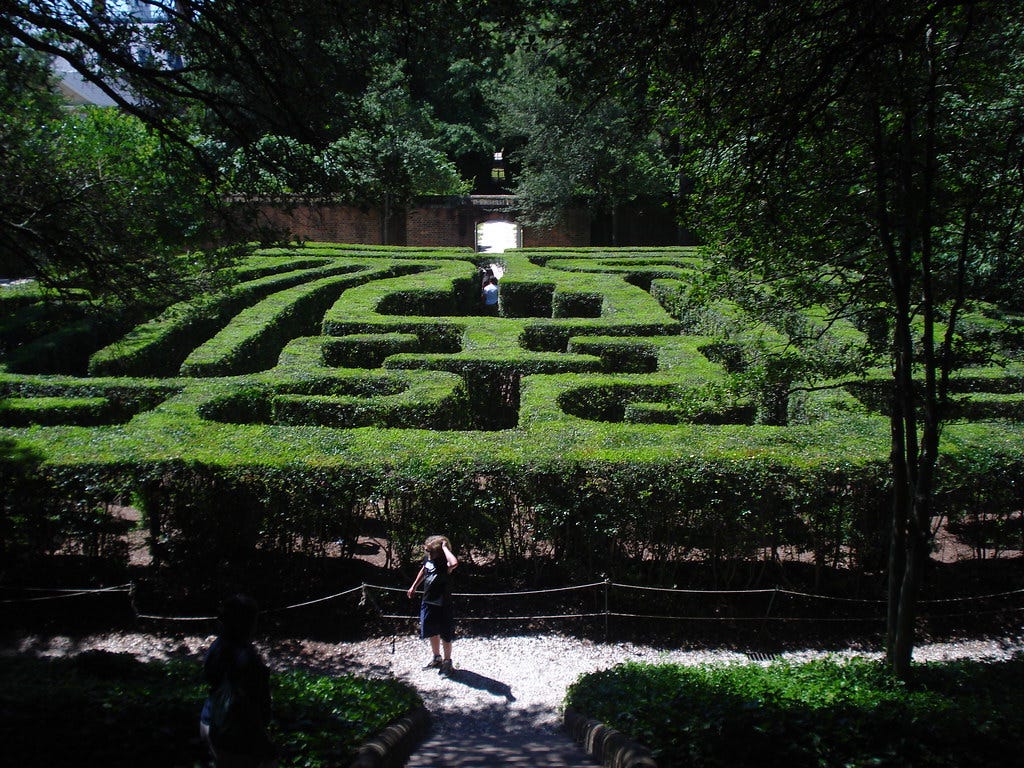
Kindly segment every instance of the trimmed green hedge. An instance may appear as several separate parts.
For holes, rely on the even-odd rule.
[[[912,684],[900,682],[880,661],[827,659],[802,663],[704,665],[700,666],[627,664],[582,677],[569,688],[566,705],[599,720],[651,749],[660,767],[753,765],[783,768],[817,768],[821,766],[947,768],[1012,764],[1024,737],[1024,657],[1001,662],[962,661],[916,665]]]
[[[566,350],[571,353],[596,355],[601,358],[604,371],[619,373],[651,373],[658,369],[658,355],[656,347],[651,344],[633,339],[624,339],[604,337],[584,337],[571,339]]]
[[[95,352],[89,361],[89,375],[143,375],[161,377],[178,375],[181,364],[197,345],[208,338],[232,316],[253,302],[270,294],[324,276],[348,273],[360,269],[359,263],[343,261],[312,269],[299,267],[282,273],[276,272],[236,285],[223,295],[203,296],[194,300],[173,305],[148,323],[139,325],[128,335],[111,345]],[[295,262],[287,259],[286,263],[290,268]]]
[[[292,337],[309,335],[317,330],[323,314],[345,290],[391,272],[386,270],[364,271],[355,275],[325,277],[280,291],[245,309],[214,337],[192,351],[181,365],[181,375],[186,376],[220,376],[250,373],[273,366],[281,350]]]
[[[105,398],[35,397],[37,398],[10,398],[0,401],[0,426],[29,426],[33,424],[48,426],[71,423],[86,426],[94,426],[115,421],[115,416],[111,413],[110,402]]]
[[[199,414],[204,418],[227,423],[247,424],[314,425],[345,429],[369,426],[381,428],[464,429],[469,427],[467,394],[461,378],[442,374],[422,375],[398,373],[385,375],[375,371],[372,375],[341,375],[330,378],[312,379],[285,385],[257,385],[241,386],[200,406]]]
[[[848,355],[864,338],[858,329],[842,323],[824,345],[795,341],[823,324],[823,310],[780,320],[785,329],[743,328],[748,319],[735,305],[688,295],[683,279],[653,278],[650,293],[637,286],[638,270],[693,272],[700,268],[692,249],[503,253],[502,317],[474,316],[476,264],[467,252],[314,247],[260,251],[238,269],[245,276],[260,275],[217,297],[200,297],[139,326],[115,347],[92,350],[96,370],[145,371],[146,377],[0,375],[0,526],[0,549],[16,563],[56,551],[73,537],[103,536],[95,511],[114,499],[142,507],[153,554],[162,572],[200,590],[203,574],[241,572],[267,553],[323,552],[370,529],[387,537],[401,557],[409,557],[424,534],[450,530],[458,545],[514,558],[528,553],[554,559],[567,571],[676,579],[683,559],[709,565],[703,578],[721,585],[748,584],[782,550],[811,557],[818,568],[879,567],[886,538],[889,426],[884,416],[888,382],[880,373],[790,395],[783,408],[772,400],[778,389],[801,383],[796,372],[769,370],[764,351],[787,347],[817,364]],[[936,510],[967,522],[974,509],[1020,509],[1024,444],[1020,405],[1024,365],[1007,359],[1003,367],[979,367],[960,372],[954,382],[968,397],[943,434]],[[418,315],[425,308],[452,314]]]
[[[325,365],[341,368],[379,368],[390,355],[406,352],[417,352],[420,348],[419,336],[409,333],[373,333],[368,334],[357,334],[326,340],[323,346],[323,360]]]

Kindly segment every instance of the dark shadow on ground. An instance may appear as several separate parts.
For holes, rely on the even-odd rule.
[[[504,698],[508,703],[516,700],[510,685],[467,669],[456,669],[449,679],[472,688],[484,691],[498,697]]]

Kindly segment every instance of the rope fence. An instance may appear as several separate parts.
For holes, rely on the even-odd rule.
[[[57,593],[39,597],[0,600],[0,604],[8,604],[45,602],[72,598],[87,595],[103,593],[107,594],[114,593],[130,593],[132,589],[132,584],[121,585],[99,588],[53,588],[21,587],[15,588],[20,591],[33,592],[42,592]],[[13,589],[10,587],[1,587],[5,589]]]
[[[640,621],[712,623],[717,622],[777,622],[798,624],[815,623],[830,624],[872,622],[884,622],[887,602],[882,599],[856,598],[818,594],[778,588],[739,590],[697,590],[625,584],[606,580],[554,588],[497,592],[457,592],[452,595],[464,604],[459,607],[459,622],[529,622],[603,619],[606,638],[609,619]],[[167,622],[213,622],[216,615],[175,616],[152,614],[139,610],[136,605],[134,583],[94,588],[60,588],[0,586],[0,590],[16,591],[33,596],[0,599],[0,605],[30,604],[102,595],[127,594],[134,617],[140,620]],[[418,613],[396,611],[392,595],[406,595],[407,590],[397,587],[364,583],[336,593],[262,611],[266,616],[328,603],[358,595],[358,606],[379,620],[418,622]],[[1024,589],[1013,589],[995,593],[919,600],[918,605],[929,618],[941,619],[1024,612],[1024,605],[991,606],[992,601],[1009,601],[1024,594]],[[655,596],[663,604],[670,596],[690,601],[716,599],[736,608],[739,600],[751,597],[767,599],[767,605],[761,610],[739,614],[731,610],[708,614],[698,612],[645,612],[638,609],[636,594]],[[866,615],[788,615],[777,610],[779,599],[857,605],[874,609]],[[560,605],[533,612],[521,610],[530,598],[548,599],[593,591],[595,604],[589,609],[579,601],[569,610]],[[514,601],[510,614],[504,615],[487,605],[482,613],[470,609],[472,601],[497,599]],[[625,610],[613,605],[613,593],[623,593],[632,604]],[[943,607],[957,605],[955,612],[927,614],[928,606]]]

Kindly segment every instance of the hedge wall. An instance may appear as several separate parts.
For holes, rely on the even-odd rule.
[[[880,372],[792,395],[779,425],[763,418],[765,395],[737,378],[762,365],[766,344],[787,345],[816,360],[850,354],[866,338],[851,324],[839,326],[824,346],[799,340],[821,320],[813,311],[767,330],[746,329],[741,308],[713,298],[698,305],[685,280],[701,267],[692,249],[505,252],[499,317],[484,316],[473,287],[481,257],[465,252],[310,246],[259,251],[237,272],[244,280],[226,293],[171,307],[111,345],[84,347],[80,337],[53,354],[92,358],[89,375],[48,376],[0,372],[0,553],[21,562],[110,537],[106,503],[129,503],[142,508],[153,557],[162,571],[195,588],[221,567],[244,569],[261,552],[323,555],[338,542],[349,552],[361,532],[380,531],[402,561],[426,533],[448,531],[460,549],[492,552],[501,564],[531,554],[582,574],[619,573],[673,583],[684,563],[704,563],[703,580],[723,587],[749,582],[751,572],[724,566],[806,555],[820,567],[876,568],[883,558],[888,480],[887,379]],[[1013,332],[987,334],[1004,345],[1003,366],[964,369],[956,379],[959,396],[944,434],[936,512],[963,521],[981,509],[1009,521],[1021,508],[1020,470],[1024,467],[1021,394],[1024,372]],[[6,353],[9,360],[34,342],[25,337]]]

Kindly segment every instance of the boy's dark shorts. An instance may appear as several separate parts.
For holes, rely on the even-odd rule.
[[[437,635],[445,642],[452,642],[455,637],[454,611],[450,602],[443,605],[435,605],[421,602],[420,621],[420,638],[425,639]]]

